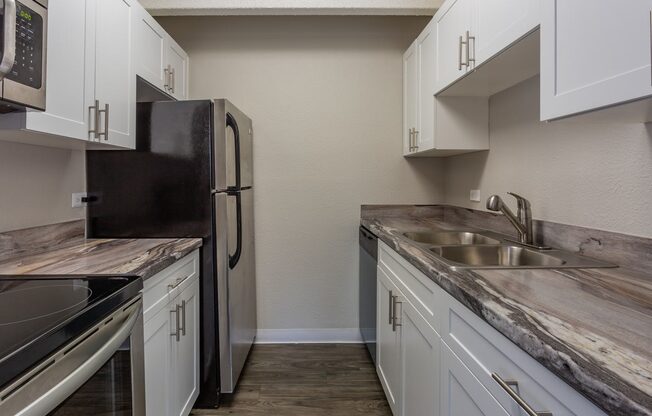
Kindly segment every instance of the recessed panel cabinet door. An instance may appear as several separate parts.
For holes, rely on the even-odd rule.
[[[415,41],[404,54],[403,59],[403,121],[403,138],[404,145],[403,153],[408,154],[416,150],[415,132],[417,128],[418,116],[418,58],[416,43]]]
[[[88,140],[89,110],[87,104],[94,99],[94,65],[93,58],[95,23],[95,1],[81,2],[74,0],[57,0],[50,3],[48,9],[47,79],[46,112],[27,111],[26,116],[26,129],[82,140]]]
[[[509,416],[493,397],[448,347],[445,343],[441,342],[442,361],[441,378],[442,387],[441,392],[441,416]]]
[[[145,376],[146,402],[146,415],[171,415],[171,405],[170,394],[172,390],[172,382],[176,376],[172,374],[172,361],[173,345],[175,338],[170,335],[174,328],[174,319],[169,319],[173,312],[166,306],[144,324]]]
[[[399,296],[399,292],[395,285],[391,282],[383,270],[379,266],[378,270],[377,299],[377,372],[382,385],[385,391],[386,397],[395,416],[400,416],[400,403],[401,383],[400,360],[400,349],[401,327],[392,325],[392,307],[395,296]]]
[[[440,371],[439,367],[440,357],[440,338],[436,332],[410,303],[405,299],[401,299],[400,309],[401,313],[400,321],[402,336],[401,344],[402,392],[402,416],[439,416],[439,400],[440,392],[439,385]]]
[[[172,96],[180,100],[187,99],[188,97],[188,82],[189,60],[188,56],[186,53],[172,38],[168,37],[167,42],[167,50],[166,52],[168,65],[171,72],[169,86],[167,90]]]
[[[176,354],[174,378],[176,388],[169,394],[176,395],[174,415],[184,416],[188,415],[199,393],[199,280],[195,280],[192,284],[183,291],[175,301],[182,306],[180,321],[182,326],[180,339],[176,346]]]
[[[652,95],[651,36],[652,0],[547,0],[542,2],[541,39],[541,120],[548,120],[630,101]]]
[[[166,57],[166,49],[167,45],[166,40],[167,34],[154,18],[140,5],[136,5],[136,24],[134,28],[135,32],[136,45],[135,49],[136,53],[136,68],[137,74],[150,83],[162,90],[165,90],[167,81],[164,70]]]
[[[134,44],[135,0],[98,0],[97,5],[96,46],[96,77],[95,82],[96,98],[99,102],[100,110],[106,110],[108,105],[108,111],[101,113],[99,129],[108,135],[99,139],[106,143],[131,148],[135,148],[136,82],[133,48]]]
[[[466,30],[473,36],[473,17],[477,0],[448,0],[435,15],[437,49],[436,76],[436,88],[438,92],[444,89],[459,78],[466,74],[469,69],[474,69],[468,58],[472,58],[468,44],[463,44],[466,40]]]

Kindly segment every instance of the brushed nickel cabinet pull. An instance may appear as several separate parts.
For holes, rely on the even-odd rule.
[[[470,31],[467,30],[466,33],[466,64],[467,68],[471,68],[471,62],[473,62],[473,66],[475,66],[475,36],[470,36]],[[471,57],[471,40],[473,40],[473,57]]]
[[[175,331],[171,332],[171,336],[175,337],[177,342],[179,342],[181,333],[180,332],[180,306],[177,304],[174,310],[170,311],[171,315],[173,312],[175,315]]]
[[[497,373],[492,373],[491,376],[499,385],[519,406],[528,416],[553,416],[552,412],[544,411],[540,411],[538,412],[533,410],[524,399],[520,397],[520,396],[511,386],[518,387],[518,382],[514,380],[505,380],[500,377]]]
[[[175,70],[176,69],[172,68],[170,70],[170,78],[171,80],[170,85],[170,89],[173,94],[175,91],[176,82],[175,77]]]
[[[181,335],[185,336],[186,334],[186,301],[184,300],[182,300],[181,308],[182,316],[181,321],[183,325],[182,324],[181,331]]]
[[[169,90],[170,82],[170,65],[169,65],[165,68],[164,69],[164,88],[166,91]]]
[[[97,136],[99,138],[104,135],[104,140],[108,142],[109,120],[109,104],[107,103],[106,102],[104,110],[96,110],[97,112],[97,122],[99,126],[100,119],[100,113],[104,113],[104,130],[105,131],[101,132],[98,131]],[[99,127],[95,128],[99,130]]]
[[[419,131],[415,129],[414,130],[414,149],[417,150],[419,149],[418,140],[419,135]]]
[[[89,106],[89,116],[88,120],[89,126],[88,135],[89,133],[89,139],[99,139],[99,133],[98,129],[99,121],[99,111],[98,113],[99,105],[99,100],[95,100],[94,105]],[[90,128],[91,122],[94,126],[94,128]]]
[[[389,294],[389,309],[388,307],[389,313],[389,317],[388,324],[392,324],[393,318],[392,311],[393,313],[393,293],[390,289]]]
[[[396,332],[396,328],[402,326],[402,323],[397,323],[397,315],[398,317],[397,310],[397,305],[401,305],[402,308],[402,302],[397,301],[398,297],[399,296],[393,296],[392,309],[393,320],[392,321],[392,328],[393,332]]]
[[[461,36],[459,36],[459,40],[458,57],[458,71],[461,70],[462,70],[462,66],[465,65],[462,60],[462,51],[464,42],[463,41],[463,37]]]

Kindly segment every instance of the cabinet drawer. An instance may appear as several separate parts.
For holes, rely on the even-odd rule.
[[[433,282],[420,271],[410,264],[397,253],[384,243],[379,243],[379,265],[404,294],[406,298],[426,320],[439,335],[440,329],[440,317],[437,306],[440,302],[443,290],[437,284]]]
[[[199,275],[199,251],[197,250],[190,254],[155,275],[144,281],[143,296],[143,301],[144,321],[146,322],[180,293],[183,289],[191,284]]]
[[[463,305],[446,293],[442,305],[447,309],[441,313],[445,316],[442,326],[442,339],[486,388],[507,411],[509,415],[520,416],[524,414],[518,405],[491,375],[496,374],[504,380],[516,380],[519,385],[511,387],[537,412],[549,411],[555,416],[607,416],[603,412],[505,337]]]

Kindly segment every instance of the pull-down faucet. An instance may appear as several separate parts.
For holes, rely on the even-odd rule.
[[[523,244],[532,246],[536,246],[534,241],[533,224],[531,210],[531,205],[529,201],[520,195],[510,192],[507,193],[517,199],[517,214],[515,215],[498,195],[493,195],[488,198],[486,208],[492,211],[501,211],[505,216],[514,226],[517,230],[518,234],[518,241]]]

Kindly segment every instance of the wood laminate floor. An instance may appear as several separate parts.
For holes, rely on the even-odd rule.
[[[360,344],[299,344],[297,345],[255,345],[251,353],[242,375],[236,393],[223,402],[219,409],[204,410],[194,409],[192,415],[238,415],[319,416],[392,415],[379,382],[372,362],[364,346]]]

